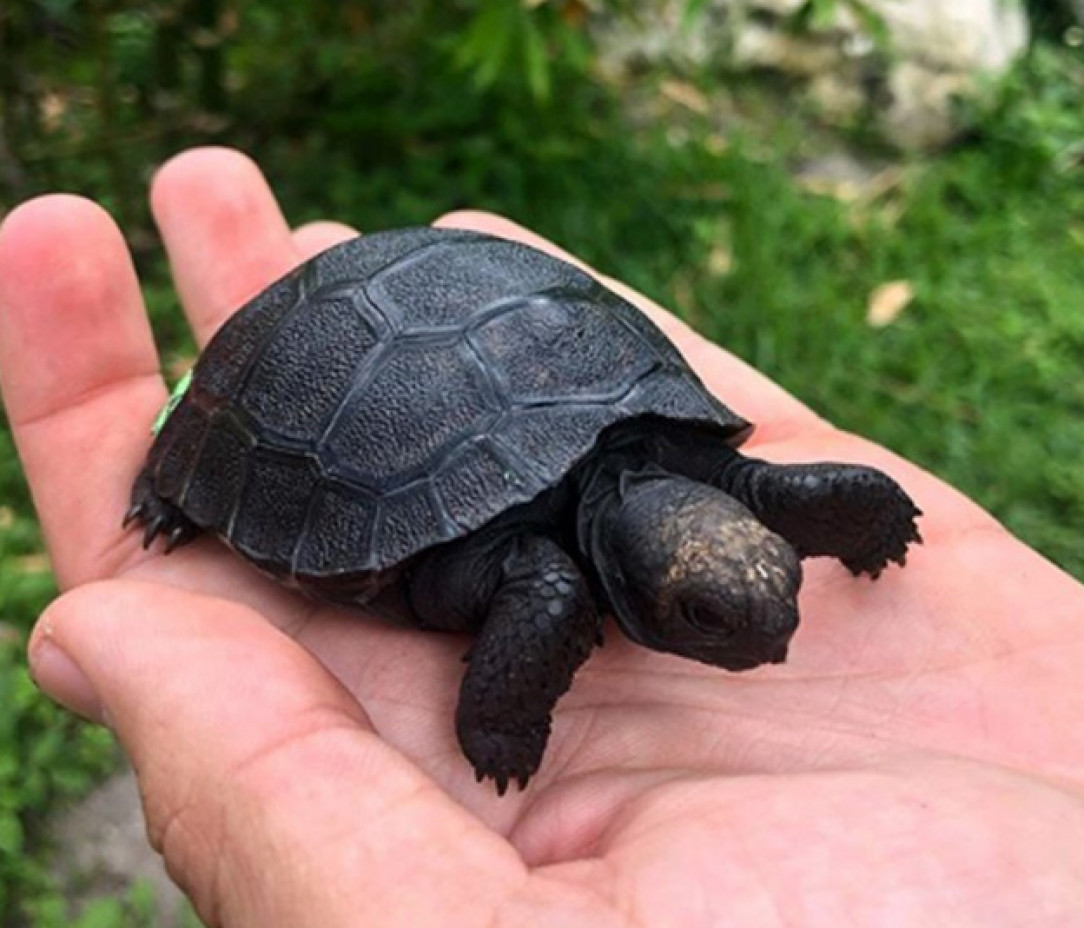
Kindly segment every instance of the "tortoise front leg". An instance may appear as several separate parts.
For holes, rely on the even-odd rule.
[[[471,540],[427,562],[410,582],[410,600],[421,621],[431,627],[471,627],[466,613],[473,612],[480,623],[477,639],[466,657],[468,664],[461,686],[456,716],[457,738],[478,779],[492,777],[501,796],[512,779],[523,788],[540,764],[549,736],[553,708],[600,637],[601,620],[582,574],[567,553],[549,538],[534,535],[508,539],[503,545]],[[439,590],[443,601],[455,603],[456,617],[441,611],[434,595]]]
[[[922,541],[914,521],[922,513],[907,494],[892,478],[872,467],[838,463],[778,465],[736,454],[719,470],[713,482],[747,506],[765,525],[791,543],[802,557],[831,556],[838,558],[853,574],[867,573],[875,579],[889,562],[904,563],[909,544]]]

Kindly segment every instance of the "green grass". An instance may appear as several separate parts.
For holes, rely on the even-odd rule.
[[[938,473],[998,515],[1013,530],[1077,576],[1084,577],[1084,555],[1078,542],[1084,531],[1084,320],[1079,299],[1084,285],[1084,188],[1079,175],[1043,175],[1013,185],[1004,152],[987,147],[957,153],[935,164],[911,168],[890,198],[859,217],[854,209],[799,193],[777,166],[751,164],[738,157],[719,165],[725,182],[734,192],[723,222],[734,245],[733,271],[721,279],[698,273],[695,288],[697,319],[705,333],[729,346],[838,423],[879,440]],[[916,297],[897,322],[876,330],[864,322],[868,297],[877,285],[898,279],[912,283]]]
[[[448,103],[432,100],[393,138],[367,149],[339,125],[360,101],[328,101],[329,112],[292,136],[249,142],[278,188],[291,221],[333,216],[369,229],[427,221],[443,210],[470,205],[506,212],[682,313],[706,334],[759,367],[836,423],[870,436],[933,470],[978,500],[1030,544],[1084,580],[1084,312],[1084,168],[1074,155],[1084,139],[1084,66],[1066,52],[1041,51],[1008,89],[1002,109],[981,123],[972,141],[940,157],[904,166],[896,183],[870,202],[854,204],[806,191],[792,179],[791,166],[805,154],[801,133],[783,124],[774,136],[719,149],[707,128],[692,127],[682,145],[670,143],[661,132],[631,133],[599,91],[556,89],[562,107],[540,112],[512,105],[488,107],[469,94]],[[71,720],[36,694],[25,673],[20,643],[55,589],[41,559],[41,541],[7,431],[0,426],[0,616],[10,629],[0,657],[0,922],[64,923],[41,864],[40,821],[55,805],[84,790],[112,761],[109,739]],[[160,254],[140,252],[157,331],[167,360],[190,352]],[[864,321],[869,295],[880,283],[910,281],[916,297],[895,323],[877,330]],[[102,166],[91,161],[61,166],[66,187],[109,199]],[[127,925],[142,903],[99,906],[94,924]]]
[[[0,557],[0,616],[6,624],[0,644],[0,873],[0,923],[8,926],[19,905],[50,897],[50,883],[36,853],[41,828],[48,811],[68,799],[84,794],[114,763],[115,749],[106,733],[84,725],[40,695],[25,672],[23,636],[35,614],[54,593],[54,583],[43,560],[40,533],[32,515],[7,431],[0,432]]]

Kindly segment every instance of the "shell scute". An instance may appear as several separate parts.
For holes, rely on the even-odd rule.
[[[660,362],[631,330],[613,323],[605,308],[584,297],[540,298],[525,302],[485,322],[472,337],[493,375],[499,378],[511,402],[522,405],[613,401]]]
[[[304,311],[294,311],[284,318],[257,358],[236,402],[258,425],[261,431],[305,442],[314,442],[320,439],[331,415],[339,406],[352,382],[359,363],[379,341],[374,326],[357,311],[353,302],[345,296],[314,297],[304,307]]]
[[[378,506],[376,499],[354,487],[332,484],[324,487],[315,501],[305,534],[296,556],[295,569],[298,573],[316,576],[321,576],[372,568],[375,564],[373,553],[373,539]]]
[[[320,475],[312,460],[306,456],[259,448],[252,453],[241,500],[229,534],[231,543],[246,556],[270,570],[286,572],[292,564],[294,548],[301,537],[309,507],[319,483]]]
[[[336,474],[374,489],[393,489],[423,473],[440,468],[449,450],[470,436],[484,432],[501,410],[477,361],[458,345],[403,344],[393,351],[371,379],[347,401],[327,440],[327,450],[335,457],[331,467]]]
[[[495,305],[556,288],[579,289],[591,286],[590,278],[578,270],[516,243],[490,238],[471,239],[460,238],[436,247],[421,250],[380,272],[366,287],[366,294],[385,316],[405,332],[447,327],[459,329]]]

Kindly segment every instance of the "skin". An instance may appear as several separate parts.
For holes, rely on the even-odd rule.
[[[735,675],[634,647],[611,630],[560,705],[547,761],[526,791],[501,798],[477,783],[457,752],[450,715],[464,640],[389,628],[307,603],[262,578],[212,540],[204,538],[164,559],[118,525],[166,391],[132,266],[117,229],[102,210],[74,196],[51,196],[14,210],[0,230],[0,359],[4,396],[63,594],[41,617],[30,642],[31,669],[42,688],[71,709],[113,728],[138,772],[151,840],[209,925],[322,925],[817,926],[1064,926],[1084,920],[1084,588],[1014,539],[979,508],[930,475],[859,438],[837,431],[773,384],[634,293],[619,288],[668,330],[712,388],[760,426],[749,452],[777,461],[834,459],[872,464],[894,475],[922,508],[924,545],[875,583],[853,579],[835,562],[808,561],[800,603],[803,619],[786,664]],[[186,311],[201,343],[244,300],[303,258],[351,233],[335,223],[289,230],[256,166],[235,152],[201,149],[171,160],[155,178],[151,197]],[[553,246],[499,217],[460,212],[439,221]]]

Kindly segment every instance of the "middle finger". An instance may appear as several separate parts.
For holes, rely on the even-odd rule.
[[[165,163],[155,178],[151,194],[152,208],[166,245],[176,286],[199,346],[203,346],[226,319],[245,302],[295,266],[301,257],[277,202],[260,170],[248,157],[234,150],[206,147],[186,152]]]

